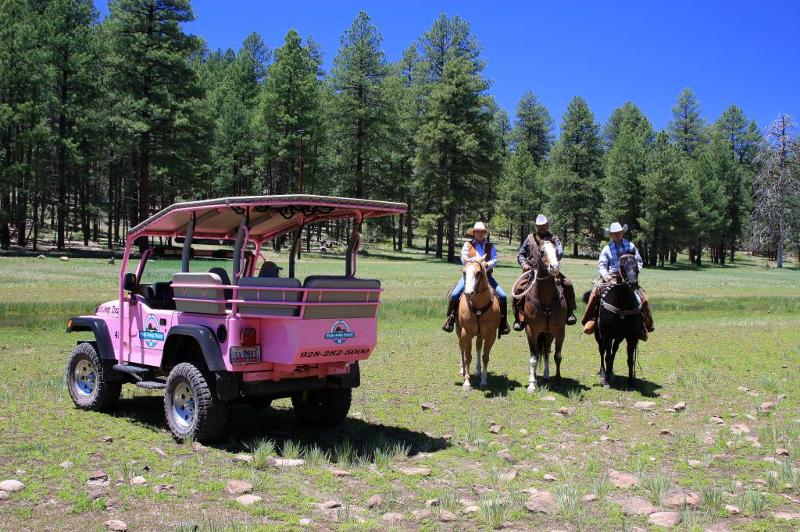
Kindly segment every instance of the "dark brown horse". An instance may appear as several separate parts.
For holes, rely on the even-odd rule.
[[[638,284],[638,264],[633,254],[620,255],[618,271],[613,281],[603,285],[597,326],[594,333],[600,356],[600,372],[601,384],[608,389],[611,385],[614,377],[613,369],[615,356],[622,341],[627,341],[628,387],[633,386],[635,377],[635,358],[642,322],[641,310],[643,305],[637,294]]]
[[[538,257],[534,257],[531,273],[534,277],[522,294],[514,294],[515,298],[525,297],[524,311],[525,319],[525,329],[530,351],[530,367],[528,392],[536,391],[536,369],[540,355],[545,357],[543,379],[549,379],[549,355],[554,339],[555,345],[556,379],[560,379],[561,352],[565,333],[566,322],[569,314],[561,289],[557,286],[556,279],[559,272],[559,264],[555,247],[550,241],[543,241],[537,249]]]

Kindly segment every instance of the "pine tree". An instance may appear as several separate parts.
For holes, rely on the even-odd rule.
[[[552,163],[549,179],[549,207],[554,216],[554,225],[573,241],[573,254],[577,256],[579,243],[594,245],[599,236],[600,218],[600,208],[602,200],[602,148],[597,125],[585,99],[575,96],[570,102],[562,118],[561,135],[559,140],[553,147],[551,157]]]
[[[702,251],[706,245],[710,246],[715,263],[720,252],[725,253],[724,245],[728,238],[729,224],[726,218],[728,205],[725,187],[729,183],[738,181],[738,169],[732,153],[722,139],[717,136],[710,143],[699,147],[696,153],[696,159],[691,163],[693,183],[695,194],[699,201],[696,206],[695,227],[692,232],[696,241],[695,263],[701,265]]]
[[[685,88],[680,94],[676,103],[672,108],[673,118],[668,127],[672,140],[685,155],[692,156],[700,145],[705,142],[705,126],[700,115],[700,107],[696,96],[691,88]]]
[[[613,147],[624,124],[638,137],[644,137],[647,143],[651,143],[654,139],[655,135],[651,123],[640,109],[633,102],[626,102],[624,105],[614,110],[609,118],[603,132],[606,149],[609,150]]]
[[[334,90],[332,119],[330,125],[335,131],[333,135],[337,146],[339,176],[347,180],[348,186],[346,192],[360,198],[375,192],[375,186],[380,173],[387,168],[388,124],[391,118],[384,85],[389,72],[381,46],[382,38],[366,13],[361,11],[342,37],[339,52],[335,58],[330,81]]]
[[[669,142],[667,133],[661,131],[656,137],[648,162],[648,171],[643,178],[643,193],[641,224],[642,230],[647,240],[649,250],[648,254],[650,266],[663,265],[668,258],[671,263],[675,262],[678,250],[690,242],[691,231],[696,225],[695,215],[698,201],[695,195],[696,191],[688,174],[687,163],[680,150]]]
[[[458,212],[468,206],[480,207],[483,201],[488,206],[494,199],[484,195],[488,180],[497,170],[496,150],[498,143],[492,131],[492,116],[484,93],[488,84],[475,71],[474,64],[469,58],[450,59],[445,65],[441,79],[433,87],[429,98],[425,105],[426,111],[422,124],[417,134],[417,151],[415,165],[423,183],[424,188],[441,201],[441,210],[445,215],[448,240],[447,261],[455,262],[456,216]]]
[[[606,129],[607,136],[613,128],[611,147],[605,157],[605,181],[603,186],[604,198],[601,211],[602,218],[608,221],[617,220],[630,225],[630,239],[638,239],[640,235],[640,223],[642,200],[642,179],[647,170],[647,158],[654,133],[650,123],[637,107],[629,102],[624,107],[614,111],[611,121]]]
[[[531,157],[535,165],[539,166],[547,158],[553,143],[553,121],[548,111],[538,100],[534,93],[527,91],[522,97],[517,105],[516,120],[512,137],[516,145],[526,150]]]
[[[294,30],[290,30],[285,37],[284,45],[275,51],[273,63],[269,66],[267,80],[260,98],[256,119],[256,126],[261,138],[262,155],[261,160],[266,176],[266,181],[263,188],[273,194],[313,190],[314,183],[310,179],[301,187],[300,178],[301,146],[303,149],[303,162],[307,160],[314,151],[308,147],[313,146],[319,133],[320,89],[317,77],[320,66],[318,55],[310,44],[303,45],[300,35]]]
[[[189,141],[206,128],[198,119],[198,102],[202,95],[195,73],[188,60],[199,48],[199,40],[182,32],[181,24],[195,19],[188,0],[111,0],[108,24],[113,40],[113,55],[111,59],[115,83],[113,87],[118,99],[116,113],[135,141],[134,169],[138,186],[138,209],[132,222],[138,222],[149,216],[151,211],[151,197],[161,195],[162,202],[172,200],[186,184],[202,151],[193,150],[201,144]],[[153,178],[162,176],[164,167],[171,169],[166,179],[154,181]]]
[[[541,176],[542,172],[536,165],[528,150],[519,145],[506,162],[503,174],[498,187],[498,212],[504,215],[509,226],[517,226],[517,236],[521,242],[525,237],[529,228],[529,223],[544,208],[544,191]],[[513,228],[509,227],[509,240],[512,236]],[[497,223],[494,227],[500,227]]]
[[[53,0],[45,10],[47,51],[53,68],[52,99],[55,106],[54,136],[55,146],[55,178],[57,221],[57,249],[64,249],[68,206],[67,195],[71,188],[87,177],[80,162],[91,154],[81,152],[81,148],[91,151],[91,143],[99,138],[99,121],[89,119],[94,103],[98,101],[99,91],[97,73],[100,62],[94,40],[94,32],[92,26],[98,17],[91,0]],[[84,212],[84,242],[88,245],[87,222]],[[90,134],[94,125],[95,135]]]

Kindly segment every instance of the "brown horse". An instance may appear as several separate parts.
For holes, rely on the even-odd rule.
[[[476,374],[480,376],[480,388],[486,387],[487,381],[487,369],[491,349],[496,338],[501,318],[499,301],[489,282],[486,264],[486,255],[468,260],[463,267],[463,273],[465,277],[465,288],[459,302],[456,327],[461,351],[461,364],[460,375],[464,377],[463,388],[467,390],[471,388],[469,372],[472,355],[472,340],[476,337]]]
[[[543,379],[549,379],[549,354],[554,339],[555,341],[556,380],[560,378],[561,351],[565,334],[566,322],[569,314],[563,294],[555,282],[559,271],[559,264],[555,246],[549,241],[544,241],[538,248],[538,260],[534,260],[535,268],[532,272],[534,278],[522,294],[513,294],[515,298],[525,297],[524,311],[525,319],[525,329],[530,351],[530,366],[528,392],[536,391],[536,368],[540,356],[545,355]]]

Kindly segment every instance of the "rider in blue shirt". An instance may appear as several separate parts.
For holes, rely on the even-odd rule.
[[[634,255],[640,271],[643,266],[643,261],[635,245],[622,237],[629,226],[623,226],[614,221],[609,228],[611,239],[601,252],[598,261],[597,269],[599,277],[591,294],[582,321],[584,328],[583,332],[590,335],[595,331],[601,292],[600,284],[614,282],[617,276],[620,256],[626,254]],[[644,291],[640,287],[637,292],[642,304],[642,322],[645,329],[639,337],[643,340],[647,340],[647,332],[654,332],[654,323],[648,300]]]
[[[500,300],[501,308],[501,314],[500,335],[508,334],[510,330],[507,319],[507,295],[491,273],[498,262],[496,247],[487,239],[486,225],[481,222],[476,222],[473,228],[466,232],[474,238],[468,241],[463,245],[460,258],[462,265],[472,257],[488,254],[489,260],[486,262],[489,282]],[[465,282],[463,274],[450,294],[446,321],[441,328],[446,332],[453,332],[459,300],[465,288]]]

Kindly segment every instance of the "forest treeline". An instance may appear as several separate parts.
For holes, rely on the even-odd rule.
[[[533,92],[524,92],[512,117],[493,101],[479,42],[464,19],[442,15],[407,48],[397,63],[386,60],[379,31],[363,11],[344,32],[329,71],[323,70],[323,52],[317,43],[291,29],[273,49],[255,32],[236,50],[208,50],[201,38],[186,33],[181,25],[194,19],[189,0],[112,0],[102,22],[91,0],[0,0],[0,246],[38,247],[46,236],[60,250],[72,239],[118,247],[129,227],[174,201],[221,196],[302,192],[404,201],[410,206],[406,216],[372,227],[377,237],[392,238],[397,249],[425,241],[426,250],[453,260],[464,228],[478,218],[490,222],[495,238],[522,239],[538,211],[547,214],[574,254],[595,252],[604,238],[603,229],[613,219],[627,223],[649,266],[672,262],[683,249],[699,264],[704,254],[719,263],[743,248],[782,259],[784,251],[796,249],[800,235],[798,151],[790,117],[782,115],[764,132],[734,104],[711,124],[703,121],[697,96],[688,88],[678,95],[669,127],[658,132],[634,102],[616,109],[605,124],[598,123],[584,98],[574,96],[561,118],[557,137],[554,119]]]

